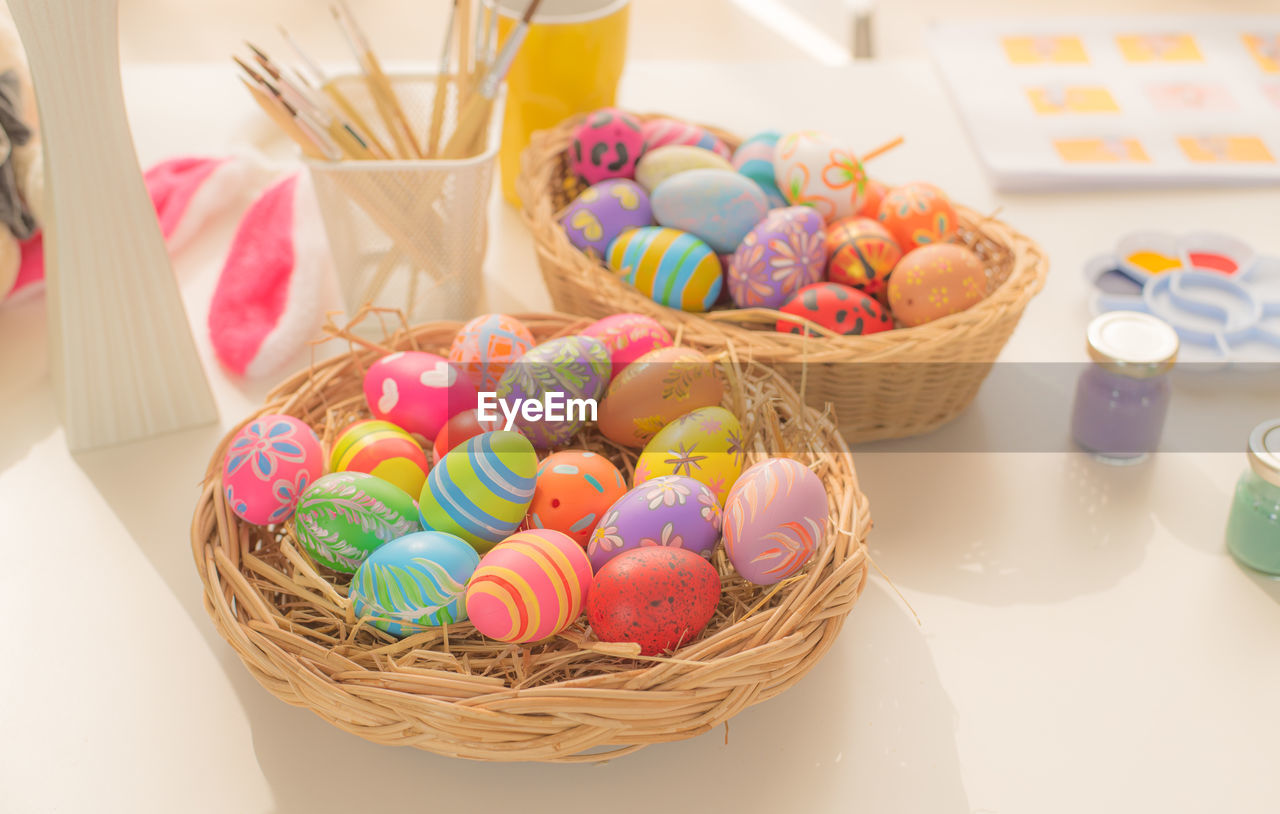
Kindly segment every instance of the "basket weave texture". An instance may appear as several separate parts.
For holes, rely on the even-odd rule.
[[[655,303],[573,246],[558,222],[558,213],[586,187],[569,168],[568,153],[574,128],[584,119],[581,115],[534,135],[522,158],[522,171],[517,183],[525,221],[533,233],[539,265],[556,310],[596,318],[627,312],[647,314],[674,332],[679,329],[686,344],[706,351],[732,344],[741,356],[776,367],[819,410],[831,405],[842,433],[852,443],[928,433],[953,419],[971,402],[1032,297],[1042,289],[1049,263],[1036,243],[1003,223],[958,205],[961,241],[984,259],[991,295],[969,309],[920,326],[860,336],[804,336],[773,331],[779,312],[761,308],[716,310],[708,314],[687,313]],[[706,127],[734,148],[740,139],[715,127]]]
[[[718,361],[727,383],[724,406],[742,419],[748,463],[782,453],[808,464],[826,484],[831,510],[826,540],[804,571],[768,589],[738,578],[719,548],[713,560],[722,577],[722,598],[705,634],[670,657],[639,657],[639,645],[597,643],[581,618],[562,634],[532,645],[508,645],[483,638],[468,622],[434,629],[398,641],[354,619],[346,594],[347,577],[318,567],[296,546],[289,527],[252,527],[235,516],[225,501],[220,474],[230,432],[213,453],[191,525],[193,554],[204,588],[204,604],[217,629],[264,688],[290,704],[306,707],[340,728],[378,743],[407,745],[445,755],[492,761],[592,762],[619,756],[653,743],[689,738],[714,728],[744,708],[774,696],[799,681],[829,649],[866,583],[865,537],[872,521],[847,448],[829,418],[805,407],[798,395],[776,372],[723,355]],[[287,413],[312,424],[328,444],[350,422],[367,416],[361,386],[364,372],[379,352],[355,348],[292,377],[273,391],[258,414]],[[391,349],[445,350],[461,323],[432,323],[396,332],[384,344]],[[589,322],[561,315],[518,315],[540,341],[577,332]],[[636,454],[610,445],[593,429],[583,430],[573,444],[606,453],[629,476]]]

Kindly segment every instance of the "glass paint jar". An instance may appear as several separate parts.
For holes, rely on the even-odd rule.
[[[1237,482],[1226,531],[1226,541],[1229,552],[1243,565],[1269,575],[1280,576],[1280,419],[1274,419],[1257,426],[1251,434],[1247,453],[1249,466]]]
[[[1138,463],[1158,447],[1170,399],[1168,374],[1177,358],[1179,342],[1176,332],[1166,323],[1148,314],[1124,311],[1101,314],[1091,322],[1087,331],[1087,347],[1091,363],[1078,379],[1072,415],[1072,437],[1079,446],[1104,462],[1118,464]]]

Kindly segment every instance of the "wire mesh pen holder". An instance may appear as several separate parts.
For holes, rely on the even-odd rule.
[[[413,323],[470,316],[475,310],[483,287],[482,272],[488,233],[488,205],[502,128],[505,87],[495,100],[482,152],[472,157],[458,160],[420,159],[326,161],[306,160],[314,185],[345,305],[349,314],[366,304],[402,310]],[[436,86],[433,73],[391,75],[392,84],[419,147],[426,139]],[[385,128],[363,78],[345,75],[331,82],[370,128],[372,137],[390,148],[397,138]],[[458,86],[453,77],[446,79],[443,134],[452,132],[458,109]]]

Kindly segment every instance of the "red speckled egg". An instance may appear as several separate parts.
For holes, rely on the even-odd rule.
[[[828,282],[807,286],[779,309],[783,313],[804,318],[835,332],[846,335],[863,335],[891,329],[894,323],[888,311],[876,299],[861,291],[841,284]],[[780,319],[775,326],[778,332],[803,333],[803,325]]]
[[[869,218],[856,217],[838,220],[827,228],[827,245],[828,257],[827,276],[829,281],[853,287],[872,295],[878,295],[884,288],[889,275],[902,256],[902,251],[888,231],[877,221]]]
[[[483,433],[504,429],[505,421],[500,414],[497,418],[487,421],[480,421],[477,409],[473,408],[457,414],[449,419],[436,437],[433,447],[434,456],[437,462],[449,451],[472,438]]]
[[[563,533],[585,548],[601,515],[628,491],[620,471],[607,459],[593,452],[582,450],[564,450],[550,455],[539,464],[534,494],[527,519],[530,528],[552,529]]]
[[[917,182],[893,188],[884,196],[879,209],[878,219],[892,235],[903,252],[908,252],[921,245],[949,242],[956,234],[958,223],[954,207],[945,194],[932,184]]]
[[[663,546],[634,549],[612,559],[597,572],[587,603],[587,616],[595,635],[603,642],[638,642],[644,655],[657,655],[691,642],[700,635],[713,616],[721,591],[719,575],[709,562],[690,550]]]

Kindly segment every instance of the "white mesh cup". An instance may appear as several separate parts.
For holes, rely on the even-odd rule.
[[[305,159],[312,178],[347,312],[354,313],[365,304],[402,310],[411,323],[472,316],[483,289],[482,269],[486,250],[488,205],[501,135],[504,88],[495,100],[483,151],[474,157],[457,160],[354,160],[337,162]],[[390,79],[420,148],[425,141],[436,86],[434,74],[393,74]],[[391,147],[395,141],[385,128],[362,77],[346,76],[333,79],[333,85],[353,104],[380,142]],[[448,81],[443,133],[451,133],[457,115],[458,97],[456,83]]]

